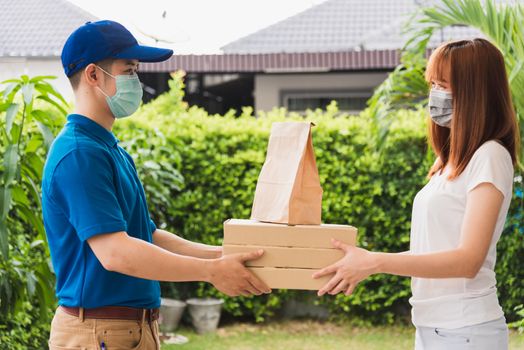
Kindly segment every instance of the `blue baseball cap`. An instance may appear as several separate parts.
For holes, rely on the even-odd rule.
[[[132,34],[123,26],[116,22],[108,20],[103,20],[94,22],[88,22],[77,29],[70,35],[64,45],[61,56],[62,64],[66,75],[70,77],[75,73],[88,65],[108,58],[121,59],[136,59],[142,62],[159,62],[169,59],[173,54],[173,50],[140,45]]]

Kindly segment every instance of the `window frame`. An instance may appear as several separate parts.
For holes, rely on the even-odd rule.
[[[369,89],[294,89],[292,90],[288,89],[283,89],[279,91],[279,105],[290,111],[289,106],[289,98],[329,98],[332,100],[338,97],[351,98],[351,97],[364,98],[368,99],[372,97],[373,91]],[[363,110],[341,110],[341,112],[350,113],[359,113]],[[307,110],[293,110],[293,112],[301,113]]]

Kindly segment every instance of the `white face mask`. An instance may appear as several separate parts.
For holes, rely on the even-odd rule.
[[[106,74],[116,79],[116,93],[112,96],[107,95],[103,90],[97,87],[106,97],[106,100],[111,111],[115,118],[123,118],[131,115],[138,109],[142,100],[143,92],[141,84],[137,74],[129,75],[120,75],[114,76],[103,69],[97,66],[99,68]]]
[[[429,95],[429,112],[432,119],[437,125],[450,128],[452,117],[452,93],[444,90],[431,89]]]

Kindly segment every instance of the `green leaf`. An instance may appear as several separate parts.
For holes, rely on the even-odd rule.
[[[51,122],[49,115],[47,113],[40,109],[33,109],[31,112],[32,115],[36,120],[41,122],[47,125],[49,125]]]
[[[9,107],[11,106],[11,103],[6,102],[2,103],[0,101],[0,112],[5,112],[8,108]]]
[[[46,82],[41,82],[37,84],[36,85],[36,89],[40,92],[44,94],[50,94],[58,99],[62,102],[64,106],[67,106],[68,104],[61,94],[56,91],[52,86],[52,85]]]
[[[19,203],[16,204],[16,209],[20,215],[22,219],[32,227],[37,233],[41,240],[45,236],[45,230],[42,219],[40,215],[34,212],[34,210],[30,207]]]
[[[19,157],[17,151],[17,145],[15,144],[8,145],[5,153],[4,164],[4,185],[9,186],[16,176],[18,168],[18,163]]]
[[[12,196],[11,189],[1,185],[0,190],[0,200],[1,198],[0,207],[0,220],[2,220],[6,219],[11,206]]]
[[[40,188],[37,186],[31,177],[26,177],[25,179],[29,184],[29,189],[33,198],[34,201],[38,203],[38,206],[40,209],[41,205]]]
[[[24,165],[24,170],[33,175],[30,177],[40,179],[42,175],[43,166],[44,166],[45,159],[34,153],[30,154],[26,154],[25,158],[24,158],[26,161]]]
[[[8,133],[8,138],[9,136],[11,140],[9,141],[13,144],[17,144],[19,140],[20,136],[20,126],[16,123],[14,123],[11,130],[10,135]]]
[[[57,76],[49,75],[45,75],[47,76],[36,76],[32,78],[29,80],[31,83],[35,83],[39,82],[43,80],[52,80],[57,79]]]
[[[26,206],[30,206],[30,202],[23,188],[19,185],[12,187],[12,198],[16,203],[20,203],[26,205]]]
[[[20,83],[16,80],[7,86],[3,93],[3,95],[4,99],[8,99],[8,97],[15,93],[20,89]]]
[[[64,116],[67,115],[67,111],[64,108],[64,107],[54,100],[50,98],[46,95],[40,95],[35,98],[43,100],[56,107]]]
[[[54,136],[51,130],[43,123],[39,121],[36,122],[36,123],[44,139],[44,143],[46,148],[46,150],[48,150],[54,140]]]
[[[8,231],[5,220],[0,220],[0,251],[3,257],[3,258],[7,260],[9,256],[8,239]],[[0,187],[0,192],[2,192],[2,190]]]
[[[19,107],[19,105],[15,103],[12,103],[8,108],[6,114],[6,132],[9,134],[11,130],[13,123],[18,111]]]
[[[9,80],[5,80],[1,82],[0,83],[0,84],[4,85],[2,84],[13,83],[20,83],[20,80],[18,79],[7,79]]]
[[[24,103],[27,105],[31,104],[33,98],[34,84],[30,83],[28,84],[26,84],[22,85],[22,91]]]
[[[54,306],[55,302],[55,298],[53,281],[55,280],[54,276],[45,262],[42,262],[35,270],[36,282],[37,280],[36,289],[37,296],[40,304],[40,318],[43,320],[46,316],[45,314],[49,308]]]
[[[41,245],[43,245],[46,243],[42,240],[36,240],[34,241],[30,244],[31,249],[32,248],[34,248]]]
[[[42,140],[39,138],[31,138],[27,143],[25,150],[26,153],[33,153],[39,149],[42,145]]]
[[[36,279],[35,275],[33,271],[28,271],[27,275],[26,276],[27,282],[27,286],[28,296],[31,297],[34,295],[36,287]]]

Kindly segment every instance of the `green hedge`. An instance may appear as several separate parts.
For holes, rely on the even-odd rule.
[[[232,113],[223,116],[209,115],[198,107],[187,108],[181,100],[179,81],[174,79],[171,91],[142,108],[136,116],[117,124],[116,134],[134,157],[146,189],[152,214],[159,226],[175,232],[188,239],[211,244],[222,244],[222,222],[229,218],[249,218],[257,178],[264,160],[271,124],[276,121],[289,120],[304,120],[301,116],[278,109],[255,118],[247,107],[239,118]],[[397,113],[390,133],[380,152],[375,147],[375,127],[365,112],[358,116],[341,115],[332,104],[326,111],[309,111],[305,118],[314,122],[313,140],[324,194],[322,222],[354,225],[359,228],[358,244],[370,250],[396,252],[408,249],[412,201],[417,191],[424,185],[426,173],[433,160],[427,149],[423,111],[402,111]],[[376,275],[363,282],[352,296],[328,296],[318,299],[308,292],[276,291],[269,296],[255,297],[225,298],[225,309],[230,315],[250,317],[261,320],[274,314],[287,298],[302,298],[328,306],[335,317],[348,317],[375,323],[389,323],[409,317],[409,279],[395,276]],[[497,268],[501,301],[510,320],[514,317],[513,308],[524,299],[523,270],[518,257],[524,256],[520,222],[516,217],[522,210],[515,201],[512,211],[513,218],[501,241]],[[216,296],[220,294],[209,285],[197,283],[163,284],[164,295],[182,298],[194,296]]]

